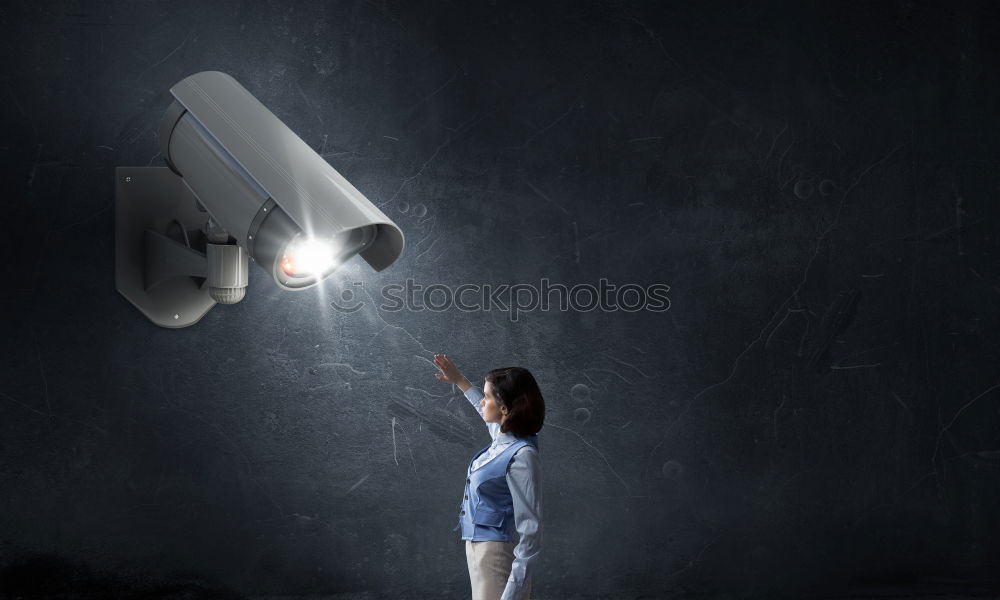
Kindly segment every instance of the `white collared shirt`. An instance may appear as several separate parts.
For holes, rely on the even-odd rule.
[[[488,450],[475,459],[472,465],[472,469],[477,469],[485,464],[501,453],[512,443],[516,441],[516,437],[508,433],[498,433],[494,436],[494,440]],[[496,425],[492,423],[488,425]]]
[[[525,592],[525,584],[533,571],[541,549],[542,535],[541,480],[541,463],[537,450],[529,445],[518,450],[514,455],[508,468],[506,478],[512,496],[515,524],[520,539],[514,549],[514,558],[510,575],[501,600],[520,600]],[[494,443],[473,462],[471,469],[476,469],[501,453],[517,439],[512,433],[500,433],[500,423],[486,423]],[[482,417],[481,399],[485,396],[474,386],[465,391],[465,396]]]

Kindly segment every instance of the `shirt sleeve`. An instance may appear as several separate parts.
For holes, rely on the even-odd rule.
[[[483,411],[480,402],[483,399],[484,395],[476,386],[470,386],[464,395],[481,416],[483,416]],[[488,429],[492,439],[496,439],[496,438],[500,431],[500,424],[496,423],[486,423]]]
[[[508,470],[506,477],[513,501],[515,524],[520,540],[513,550],[514,556],[511,572],[504,591],[500,600],[521,600],[526,590],[526,584],[533,572],[542,547],[542,523],[541,462],[537,452],[533,447],[527,446],[516,452]]]

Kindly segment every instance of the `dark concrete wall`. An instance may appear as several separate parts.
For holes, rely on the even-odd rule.
[[[12,2],[3,4],[3,217],[0,346],[0,553],[5,591],[180,589],[185,586],[244,595],[369,592],[387,597],[464,597],[469,593],[463,546],[453,529],[468,459],[490,440],[471,405],[433,377],[432,353],[447,352],[475,383],[492,367],[523,364],[537,375],[549,408],[543,432],[545,551],[535,579],[535,597],[661,597],[679,589],[745,595],[932,577],[968,581],[984,577],[1000,559],[998,320],[1000,302],[998,9],[990,3],[697,3],[565,2],[529,4],[442,2],[224,2]],[[157,329],[116,292],[114,280],[114,167],[161,165],[155,130],[174,82],[203,69],[230,73],[400,225],[408,238],[405,255],[379,274],[359,260],[317,289],[284,293],[254,266],[245,302],[215,309],[189,330]],[[599,284],[669,285],[669,310],[524,311],[388,310],[379,306],[382,287],[409,279],[418,284]],[[334,309],[345,289],[363,306],[353,314]]]

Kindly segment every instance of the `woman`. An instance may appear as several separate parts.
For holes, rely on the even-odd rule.
[[[483,393],[473,386],[446,355],[435,355],[434,361],[440,372],[434,374],[439,380],[459,387],[483,418],[493,439],[492,444],[475,455],[468,469],[464,497],[461,504],[458,526],[466,543],[466,554],[472,589],[472,600],[525,600],[529,598],[532,572],[541,548],[542,530],[541,489],[541,466],[538,450],[537,433],[544,423],[544,400],[535,380],[527,369],[513,367],[493,370],[486,374]],[[515,545],[513,533],[516,528],[520,540]]]

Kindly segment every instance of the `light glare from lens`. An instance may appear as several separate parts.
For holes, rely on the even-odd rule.
[[[290,244],[281,262],[281,269],[290,276],[297,276],[318,275],[323,273],[333,265],[335,257],[335,249],[330,243],[317,239],[308,238],[297,240]]]

